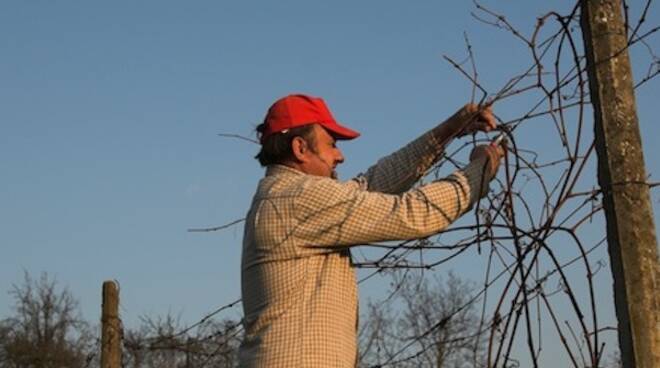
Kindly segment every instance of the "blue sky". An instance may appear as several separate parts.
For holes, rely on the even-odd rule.
[[[476,54],[481,81],[494,92],[529,60],[529,54],[507,35],[473,20],[471,1],[418,1],[414,5],[391,1],[321,1],[236,2],[198,1],[85,2],[7,1],[0,5],[0,204],[0,319],[11,312],[10,285],[21,282],[23,269],[35,276],[45,270],[79,297],[85,318],[99,318],[101,283],[110,278],[121,283],[122,313],[127,324],[136,323],[140,314],[180,313],[184,321],[192,321],[239,296],[240,226],[218,233],[188,233],[186,229],[219,225],[243,217],[262,170],[253,158],[258,147],[245,141],[217,137],[220,132],[249,135],[272,101],[291,92],[304,92],[324,97],[339,120],[363,133],[361,139],[341,145],[347,160],[338,172],[347,179],[451,114],[470,99],[470,85],[441,56],[445,54],[461,59],[466,55],[462,32],[467,31]],[[656,80],[639,89],[637,99],[648,172],[655,181],[660,173],[657,115],[653,110],[660,88]],[[492,5],[526,31],[550,6],[521,1],[510,5]],[[532,131],[517,138],[542,150],[547,143]],[[647,52],[632,52],[635,68],[648,68]],[[494,109],[504,118],[515,117],[515,109],[507,105]],[[567,14],[571,2],[561,1],[554,6]],[[651,9],[649,24],[659,24],[657,9]],[[653,195],[656,218],[660,210],[657,189]],[[362,288],[363,299],[378,294]],[[657,36],[648,41],[657,51]],[[601,288],[611,287],[605,278]]]

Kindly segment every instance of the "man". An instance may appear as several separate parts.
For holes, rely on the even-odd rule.
[[[469,165],[446,178],[412,189],[413,184],[439,159],[446,143],[454,137],[477,131],[489,131],[495,128],[495,120],[490,110],[468,104],[447,120],[398,151],[382,159],[363,174],[347,182],[336,181],[335,168],[345,160],[335,141],[357,138],[360,133],[338,124],[322,99],[304,95],[290,95],[275,102],[270,108],[263,123],[257,129],[262,147],[256,158],[266,169],[266,176],[261,180],[246,219],[242,259],[242,291],[244,314],[245,338],[240,350],[241,367],[355,367],[358,343],[356,336],[358,300],[355,273],[352,268],[349,247],[367,243],[422,238],[438,233],[468,210],[478,198],[485,194],[489,182],[495,175],[503,152],[501,148],[489,145],[479,146],[472,151]]]

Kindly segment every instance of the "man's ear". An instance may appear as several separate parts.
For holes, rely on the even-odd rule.
[[[309,148],[305,139],[299,136],[297,136],[292,139],[291,146],[292,151],[293,155],[297,161],[304,163],[309,161],[308,154]]]

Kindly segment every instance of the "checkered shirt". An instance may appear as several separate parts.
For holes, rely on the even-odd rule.
[[[358,298],[355,272],[352,266],[349,247],[369,243],[427,237],[441,231],[471,207],[478,196],[485,160],[479,160],[443,179],[412,189],[413,184],[436,162],[442,151],[442,145],[432,130],[393,154],[382,159],[365,173],[347,182],[340,182],[330,178],[308,175],[287,166],[273,165],[267,168],[266,175],[260,182],[246,219],[242,258],[242,289],[245,335],[239,354],[241,367],[354,367],[356,363]]]

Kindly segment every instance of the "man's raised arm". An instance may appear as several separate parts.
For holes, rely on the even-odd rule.
[[[406,191],[429,170],[431,166],[437,162],[442,155],[445,146],[455,137],[459,137],[477,131],[489,131],[495,128],[495,120],[489,107],[482,108],[474,104],[467,104],[446,120],[397,151],[381,159],[356,179],[361,180],[366,180],[368,190],[378,192],[393,194],[398,194]]]

